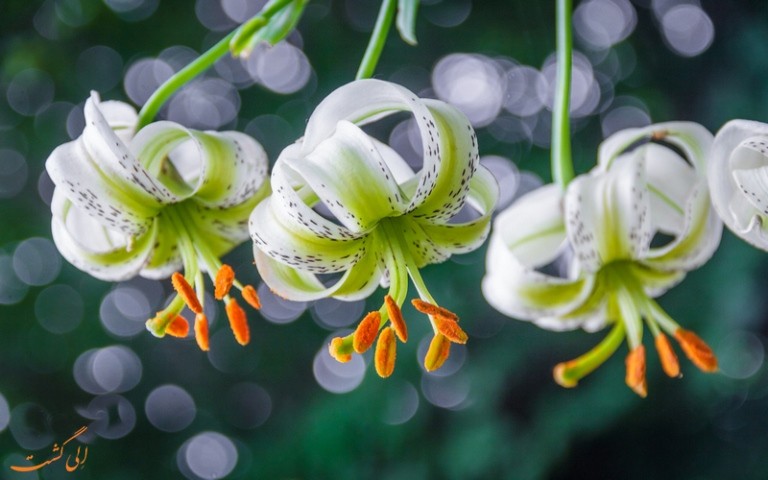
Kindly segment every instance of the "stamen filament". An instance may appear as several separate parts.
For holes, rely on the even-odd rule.
[[[621,344],[624,338],[624,325],[621,321],[616,321],[615,325],[609,333],[598,345],[588,352],[575,359],[558,364],[554,369],[553,374],[555,381],[562,386],[568,388],[575,387],[580,379],[584,377],[593,371],[607,360],[618,348]]]
[[[178,295],[174,295],[172,300],[166,308],[156,313],[155,317],[147,321],[146,325],[150,332],[157,337],[162,337],[166,334],[166,330],[171,322],[181,311],[184,306],[184,300]]]

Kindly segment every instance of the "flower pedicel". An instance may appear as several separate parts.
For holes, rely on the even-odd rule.
[[[376,343],[374,362],[378,374],[385,378],[393,372],[397,339],[405,343],[409,334],[400,308],[407,297],[409,277],[419,295],[411,303],[428,317],[435,333],[424,363],[429,371],[439,368],[448,356],[451,343],[466,343],[467,335],[458,325],[458,316],[438,305],[421,278],[420,269],[429,264],[442,262],[453,254],[472,251],[482,244],[488,234],[490,218],[499,193],[494,177],[479,163],[475,133],[465,116],[455,108],[436,100],[420,99],[405,88],[380,80],[360,80],[344,86],[331,93],[310,116],[304,138],[283,150],[272,171],[272,194],[255,208],[250,220],[256,263],[262,278],[276,293],[288,299],[306,301],[329,297],[350,300],[368,297],[380,283],[390,288],[380,308],[367,314],[353,334],[333,339],[329,352],[339,361],[349,361],[353,352],[362,353]],[[423,145],[423,168],[416,174],[392,148],[367,135],[359,126],[401,111],[411,111],[418,127]],[[480,214],[476,219],[462,223],[450,223],[453,217],[467,204]],[[317,275],[343,272],[343,276],[327,288]],[[322,204],[335,218],[330,220],[313,209]]]
[[[255,288],[238,283],[230,266],[221,264],[220,257],[248,238],[247,219],[253,208],[268,192],[266,155],[261,146],[249,136],[236,132],[200,132],[166,121],[154,122],[135,133],[137,114],[130,105],[114,101],[100,102],[95,92],[85,103],[85,129],[80,137],[55,149],[47,160],[46,168],[56,186],[52,203],[52,233],[58,249],[70,263],[99,279],[118,282],[138,275],[154,279],[170,277],[177,294],[168,306],[147,322],[148,329],[155,335],[186,336],[189,330],[188,322],[179,315],[185,304],[196,314],[194,330],[198,344],[204,350],[208,350],[208,325],[203,309],[204,292],[203,271],[208,272],[215,284],[215,298],[225,300],[227,314],[237,341],[244,345],[250,338],[244,310],[228,292],[233,285],[241,291],[244,300],[256,308],[260,306]]]

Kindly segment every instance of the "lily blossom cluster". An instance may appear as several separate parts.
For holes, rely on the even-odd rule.
[[[113,101],[101,102],[95,92],[85,103],[85,129],[80,137],[55,149],[47,160],[46,167],[55,185],[52,203],[52,236],[60,252],[70,263],[97,278],[109,281],[121,281],[140,275],[147,278],[160,279],[170,276],[177,294],[168,306],[147,322],[148,329],[156,335],[188,336],[189,324],[180,314],[185,304],[196,314],[194,330],[200,349],[208,350],[208,322],[203,310],[205,286],[202,273],[206,271],[216,285],[214,297],[225,302],[230,323],[238,343],[246,344],[250,338],[245,312],[229,291],[233,285],[240,290],[245,301],[258,309],[259,301],[255,289],[236,280],[231,267],[222,264],[220,257],[248,238],[247,219],[254,207],[268,192],[266,155],[259,143],[240,132],[200,132],[166,121],[155,122],[136,132],[137,113],[130,105]]]
[[[549,330],[566,330],[580,328],[593,332],[610,324],[612,330],[593,350],[573,360],[559,364],[553,369],[556,382],[570,388],[614,353],[626,337],[629,349],[626,359],[626,384],[640,396],[646,396],[646,354],[642,339],[644,323],[652,333],[664,372],[673,378],[680,375],[680,364],[667,336],[675,337],[686,356],[703,372],[717,371],[717,360],[710,348],[694,333],[679,326],[654,300],[710,258],[720,242],[722,224],[710,204],[705,166],[712,144],[712,135],[700,125],[689,123],[668,123],[621,131],[606,139],[599,149],[598,164],[590,173],[575,178],[564,191],[557,185],[547,185],[526,195],[497,217],[489,245],[486,276],[481,287],[488,302],[501,313],[533,322]],[[553,265],[563,267],[560,275],[547,273]]]
[[[439,101],[419,98],[405,88],[380,80],[361,80],[345,85],[330,94],[310,116],[304,137],[286,148],[275,162],[271,178],[273,193],[256,207],[249,221],[256,264],[263,279],[274,292],[288,299],[306,301],[332,297],[344,300],[366,299],[380,285],[389,288],[380,308],[367,314],[353,334],[332,339],[329,352],[340,362],[350,361],[352,353],[363,353],[376,343],[374,361],[377,374],[387,378],[394,370],[397,340],[405,343],[409,334],[400,309],[408,296],[409,277],[418,295],[412,302],[416,309],[427,315],[434,334],[423,365],[430,371],[439,368],[448,356],[451,343],[466,343],[467,337],[454,313],[438,305],[422,279],[420,268],[444,261],[454,254],[472,251],[481,245],[489,232],[491,215],[498,197],[498,187],[491,173],[479,164],[476,136],[467,118],[454,107]],[[424,165],[417,173],[390,147],[370,136],[360,127],[400,111],[411,112],[421,135]],[[466,206],[477,213],[473,220],[457,223],[454,218]],[[324,274],[341,274],[327,286]]]

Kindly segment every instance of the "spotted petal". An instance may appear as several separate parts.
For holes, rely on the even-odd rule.
[[[549,184],[524,196],[497,217],[489,244],[486,266],[486,275],[482,283],[482,289],[486,299],[493,307],[507,315],[534,321],[544,317],[559,317],[578,309],[590,297],[594,284],[594,276],[571,278],[554,277],[536,270],[550,263],[562,253],[565,245],[566,235],[561,204],[562,195],[558,186]],[[573,328],[578,325],[573,322],[563,322],[560,326],[564,328]]]
[[[394,175],[374,142],[358,127],[347,121],[340,121],[333,135],[319,144],[310,152],[303,156],[294,155],[297,149],[288,149],[280,156],[280,160],[297,172],[341,223],[350,230],[356,232],[363,232],[371,230],[381,218],[402,214],[407,204],[397,183]]]
[[[359,261],[346,271],[342,277],[331,285],[327,287],[311,272],[291,267],[275,260],[261,251],[258,247],[254,244],[254,256],[256,265],[262,278],[273,291],[282,297],[297,301],[311,301],[332,296],[339,299],[351,301],[366,298],[377,288],[381,275],[379,268],[379,261],[373,247],[369,248]]]
[[[301,197],[289,180],[289,174],[299,181],[296,186],[299,191],[312,194],[311,189],[301,189],[307,185],[300,182],[301,178],[286,165],[278,162],[274,167],[272,178],[273,194],[258,205],[251,215],[249,225],[251,236],[257,246],[270,257],[286,265],[297,267],[316,273],[328,273],[348,270],[365,252],[365,236],[358,235],[322,217],[306,205],[306,199]]]
[[[448,219],[458,211],[468,191],[468,182],[478,161],[474,132],[466,118],[458,110],[442,102],[418,99],[416,95],[404,88],[391,83],[378,80],[368,79],[350,83],[331,93],[317,108],[309,119],[303,144],[304,153],[310,152],[325,139],[331,136],[338,122],[345,120],[361,125],[398,111],[407,110],[412,112],[421,136],[423,148],[423,166],[418,175],[418,181],[410,200],[408,211],[417,210],[414,214],[432,219]]]
[[[135,276],[148,262],[158,232],[157,223],[152,223],[145,233],[132,240],[129,247],[125,237],[119,235],[100,224],[94,218],[79,210],[58,188],[54,193],[52,204],[53,215],[52,222],[52,237],[59,251],[71,264],[97,278],[108,281],[121,281]]]
[[[266,154],[261,146],[249,136],[236,132],[202,132],[190,130],[172,122],[155,122],[138,132],[131,144],[131,151],[143,164],[151,174],[158,178],[168,190],[172,191],[180,200],[194,196],[196,201],[211,207],[226,208],[240,204],[253,197],[263,185],[266,177],[267,163]]]
[[[413,243],[424,246],[419,250],[435,252],[431,255],[419,255],[414,251],[414,258],[419,266],[441,261],[453,254],[471,252],[480,246],[485,240],[489,232],[491,215],[498,198],[498,185],[492,174],[484,166],[479,166],[477,171],[470,181],[470,192],[466,202],[473,206],[480,216],[470,221],[458,223],[437,223],[415,218],[409,221],[414,224],[413,229],[414,235],[412,239]]]
[[[756,205],[759,192],[759,183],[760,171],[768,165],[768,124],[744,120],[730,121],[718,131],[713,144],[708,174],[712,202],[719,215],[728,227],[743,239],[755,246],[768,251],[767,218],[762,203],[768,204],[768,198],[760,197],[760,204]],[[736,171],[742,181],[747,180],[750,193],[745,193],[745,189],[740,187]]]
[[[569,185],[565,201],[565,215],[567,219],[569,240],[583,269],[592,272],[597,272],[601,266],[616,260],[631,260],[643,257],[649,246],[651,237],[651,222],[648,214],[650,201],[646,184],[645,163],[642,151],[636,151],[612,165],[607,172],[579,176]]]

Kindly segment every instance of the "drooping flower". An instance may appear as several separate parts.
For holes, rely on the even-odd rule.
[[[768,250],[768,124],[754,121],[740,120],[732,120],[722,127],[715,137],[709,167],[709,180],[712,199],[714,207],[728,228],[740,237],[760,249]]]
[[[243,310],[228,292],[232,285],[242,290],[243,298],[258,309],[258,299],[254,287],[238,283],[230,267],[221,263],[220,257],[248,238],[248,216],[253,208],[268,192],[266,155],[261,146],[249,136],[236,132],[204,132],[187,129],[173,122],[163,121],[153,123],[136,132],[137,113],[130,105],[114,101],[100,102],[95,92],[85,103],[85,129],[80,137],[55,149],[47,160],[46,168],[56,186],[52,202],[52,234],[58,249],[70,263],[97,278],[108,281],[122,281],[138,275],[153,279],[170,277],[177,294],[168,306],[147,322],[148,329],[156,335],[186,336],[190,325],[179,315],[185,304],[196,314],[194,329],[198,343],[203,350],[208,350],[208,327],[203,308],[204,293],[203,272],[207,272],[216,283],[215,298],[224,300],[232,329],[241,345],[248,342],[248,328]]]
[[[557,185],[545,186],[525,196],[497,217],[487,256],[487,274],[483,281],[483,291],[489,303],[504,314],[533,322],[546,329],[565,330],[581,327],[590,332],[612,324],[612,331],[592,351],[574,360],[557,365],[554,371],[556,382],[570,388],[614,353],[626,336],[630,352],[626,359],[626,384],[641,396],[646,396],[645,351],[642,341],[643,319],[652,332],[664,371],[674,378],[681,372],[677,358],[665,333],[672,335],[695,365],[706,372],[717,370],[717,361],[709,347],[695,334],[680,327],[654,300],[710,258],[719,243],[722,227],[714,211],[710,208],[705,163],[712,141],[712,135],[699,125],[690,123],[668,123],[618,132],[601,145],[598,165],[591,173],[575,178],[563,193]],[[559,264],[565,269],[561,276],[544,273],[541,268]]]
[[[443,262],[453,254],[472,251],[482,244],[488,233],[490,216],[498,196],[498,186],[489,171],[479,165],[475,133],[464,115],[444,102],[417,98],[413,93],[397,85],[377,80],[360,80],[339,88],[328,96],[311,115],[304,138],[282,151],[272,171],[273,194],[257,206],[250,219],[256,264],[265,282],[278,294],[288,299],[304,301],[330,297],[346,300],[367,298],[380,283],[389,289],[380,308],[366,315],[352,335],[335,338],[330,345],[331,354],[339,361],[349,361],[353,352],[363,353],[376,341],[375,368],[382,377],[390,376],[394,367],[396,338],[405,343],[408,330],[400,309],[408,294],[409,276],[419,296],[411,303],[428,316],[435,334],[424,362],[427,370],[438,369],[448,356],[451,342],[464,343],[468,339],[455,314],[439,306],[428,290],[419,271],[428,264]],[[411,111],[418,127],[423,147],[423,167],[415,173],[393,149],[366,134],[360,126],[400,111]],[[466,204],[480,215],[471,221],[453,223],[452,219]],[[344,272],[340,278],[327,287],[317,275]],[[327,208],[333,218],[325,218],[316,209]]]

